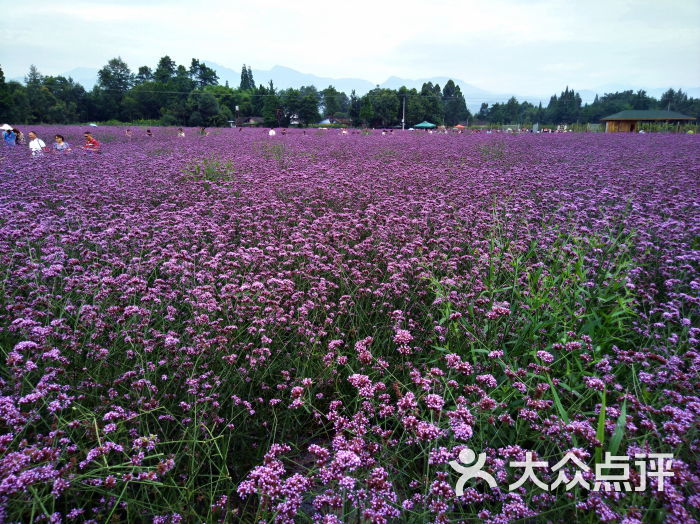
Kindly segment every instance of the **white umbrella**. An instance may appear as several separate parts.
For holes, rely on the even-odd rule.
[[[94,127],[98,127],[98,125],[94,123],[90,123],[89,126]]]
[[[7,124],[2,124],[4,125],[0,126],[0,129],[5,130],[12,130],[12,126],[11,126]]]

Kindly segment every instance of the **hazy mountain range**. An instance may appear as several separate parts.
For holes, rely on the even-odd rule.
[[[348,94],[354,89],[358,95],[364,94],[378,85],[367,80],[358,78],[333,78],[304,73],[282,66],[275,66],[268,70],[252,69],[254,79],[257,84],[266,84],[271,80],[277,89],[315,85],[319,90],[332,85],[337,89]],[[451,78],[460,87],[470,110],[477,111],[483,101],[490,104],[507,101],[513,95],[520,101],[528,101],[535,104],[541,102],[546,106],[552,93],[539,93],[533,94],[509,92],[497,92],[485,90],[454,77],[438,77],[409,79],[392,76],[378,86],[382,88],[398,89],[403,86],[420,90],[424,82],[438,83],[442,87]],[[591,89],[577,89],[583,102],[588,104],[594,100],[595,95],[632,89],[636,91],[640,87],[621,84],[607,84]],[[97,83],[97,68],[78,67],[66,72],[61,76],[71,77],[89,90]],[[203,61],[210,67],[216,70],[221,84],[228,82],[231,87],[237,87],[240,82],[240,69],[232,69],[210,61]],[[647,94],[658,99],[669,87],[645,88]],[[700,97],[700,87],[681,87],[689,96]],[[12,80],[23,81],[23,78],[13,78]]]

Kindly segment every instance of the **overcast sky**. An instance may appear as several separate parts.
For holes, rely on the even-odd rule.
[[[70,0],[55,2],[16,0],[0,0],[0,64],[7,78],[23,76],[32,62],[45,74],[59,74],[77,67],[99,67],[118,54],[135,70],[141,65],[153,65],[165,54],[188,66],[192,57],[210,61],[238,70],[243,62],[263,70],[279,64],[319,76],[362,78],[379,84],[391,75],[410,79],[449,75],[487,90],[528,93],[555,92],[567,85],[580,89],[619,84],[641,87],[700,87],[700,0],[415,0],[385,1],[381,0],[336,2],[325,0],[224,1]]]

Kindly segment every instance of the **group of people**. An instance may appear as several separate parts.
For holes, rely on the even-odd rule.
[[[209,136],[209,131],[205,127],[201,127],[198,133],[202,136]],[[180,139],[185,137],[185,132],[182,127],[177,129],[177,135]],[[129,127],[125,131],[125,136],[129,139],[133,139],[133,132]],[[153,139],[154,134],[150,129],[146,129],[146,136]]]
[[[3,126],[3,140],[5,144],[9,146],[20,145],[24,143],[24,135],[19,129],[8,126]]]
[[[66,141],[64,136],[59,134],[55,135],[52,148],[47,147],[46,143],[39,137],[35,131],[31,131],[27,134],[29,139],[28,146],[32,156],[40,156],[47,152],[52,152],[62,154],[72,151],[70,144]],[[14,146],[24,144],[24,139],[23,134],[15,128],[7,129],[3,132],[3,140],[6,146]],[[85,131],[84,136],[85,142],[82,147],[83,150],[98,152],[100,149],[100,144],[92,135],[91,131]]]

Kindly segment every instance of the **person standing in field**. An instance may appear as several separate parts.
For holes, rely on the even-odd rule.
[[[53,148],[54,152],[59,153],[66,153],[71,151],[70,145],[67,143],[62,135],[55,135],[55,143],[53,144]]]
[[[153,136],[152,130],[148,129],[147,128],[146,133],[149,138],[152,138]]]
[[[129,128],[128,127],[125,131],[125,135],[130,141],[132,137],[132,130]]]
[[[85,143],[83,146],[83,149],[91,151],[99,151],[100,144],[92,135],[90,131],[84,133]]]
[[[3,139],[6,146],[15,146],[16,144],[16,136],[12,129],[6,129],[3,133]]]
[[[185,133],[183,129],[184,128],[178,128],[178,131],[177,136],[180,137],[185,137]]]
[[[46,146],[43,140],[42,141],[34,131],[30,131],[28,134],[29,140],[30,138],[29,146],[32,156],[39,156],[43,155],[44,149]]]
[[[18,129],[13,127],[12,131],[14,132],[15,136],[15,145],[19,145],[24,144],[24,134]]]

